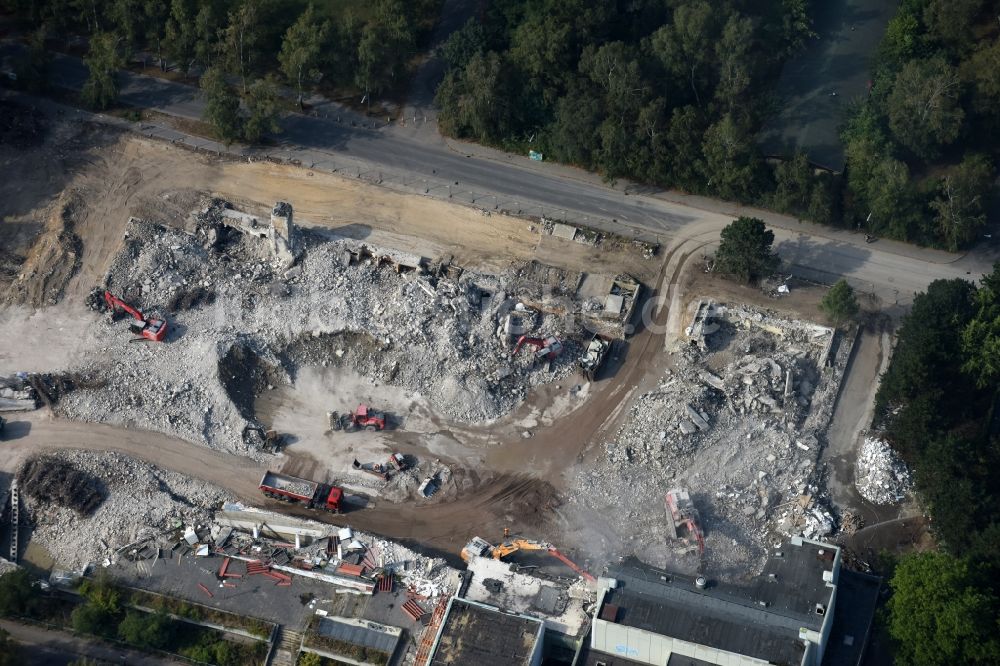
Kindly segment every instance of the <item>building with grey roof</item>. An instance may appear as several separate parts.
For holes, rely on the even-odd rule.
[[[589,641],[576,660],[577,666],[631,666],[635,665],[682,666],[772,664],[784,666],[825,666],[858,663],[867,637],[878,585],[860,585],[864,592],[851,598],[865,599],[864,608],[852,609],[851,615],[862,619],[852,626],[844,625],[838,630],[837,661],[824,660],[833,630],[841,577],[841,553],[838,547],[797,537],[771,552],[762,574],[748,584],[726,584],[656,569],[631,560],[609,570],[592,624]],[[853,586],[859,579],[851,577]]]
[[[427,666],[538,666],[542,661],[544,622],[540,619],[517,613],[503,610],[490,605],[453,596],[449,603],[427,662]]]

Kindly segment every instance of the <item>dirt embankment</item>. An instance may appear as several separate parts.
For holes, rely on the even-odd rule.
[[[76,215],[83,204],[75,194],[62,194],[54,204],[43,231],[37,238],[9,283],[0,294],[0,303],[37,307],[56,304],[61,300],[70,280],[79,270],[83,245],[75,230]],[[5,262],[10,275],[15,261],[11,256]]]

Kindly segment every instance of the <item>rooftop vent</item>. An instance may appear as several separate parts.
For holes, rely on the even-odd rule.
[[[762,607],[768,607],[768,602],[764,600],[760,600],[756,603]]]
[[[826,609],[824,605],[816,603],[815,608],[815,613],[820,616],[826,615],[825,614]]]
[[[698,576],[695,581],[697,589],[704,590],[707,586],[707,579],[703,576]]]

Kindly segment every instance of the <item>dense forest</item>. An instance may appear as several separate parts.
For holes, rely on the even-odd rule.
[[[238,79],[238,95],[252,102],[251,85],[272,75],[266,86],[258,86],[258,98],[279,82],[297,90],[300,104],[305,90],[320,86],[326,91],[345,90],[376,94],[404,81],[406,68],[438,20],[441,0],[345,0],[308,5],[302,0],[0,0],[0,5],[13,12],[29,27],[39,31],[31,42],[66,47],[75,35],[86,35],[90,50],[86,58],[92,74],[84,100],[101,109],[113,103],[116,95],[115,71],[142,53],[170,71],[199,76],[215,68],[229,81]],[[23,65],[37,79],[39,69],[30,57]]]
[[[969,245],[979,237],[985,224],[1000,147],[1000,7],[996,0],[904,0],[896,16],[892,19],[879,49],[873,73],[870,97],[853,111],[842,134],[847,154],[847,223],[866,224],[874,234],[956,250]]]
[[[895,448],[913,468],[916,487],[941,548],[939,553],[908,556],[893,575],[890,629],[899,642],[898,664],[1000,664],[1000,428],[1000,263],[978,286],[965,280],[937,281],[916,298],[911,313],[903,320],[891,366],[882,381],[876,403],[879,418]]]
[[[756,146],[756,133],[770,112],[767,88],[780,72],[782,64],[811,38],[808,0],[668,0],[513,0],[493,3],[481,21],[471,21],[451,38],[443,50],[449,70],[437,93],[442,129],[453,135],[521,151],[532,148],[553,159],[599,171],[612,181],[621,177],[746,202],[759,202],[826,222],[832,221],[836,205],[832,179],[815,176],[802,156],[774,169],[765,164]]]

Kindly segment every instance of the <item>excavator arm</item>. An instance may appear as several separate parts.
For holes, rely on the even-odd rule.
[[[493,559],[501,559],[515,552],[522,550],[529,551],[548,550],[551,545],[540,542],[533,541],[525,539],[514,539],[499,544],[493,548],[492,555]]]
[[[128,313],[135,319],[145,321],[145,316],[139,311],[111,293],[112,292],[106,290],[104,293],[104,299],[110,309],[115,310],[121,309]]]

